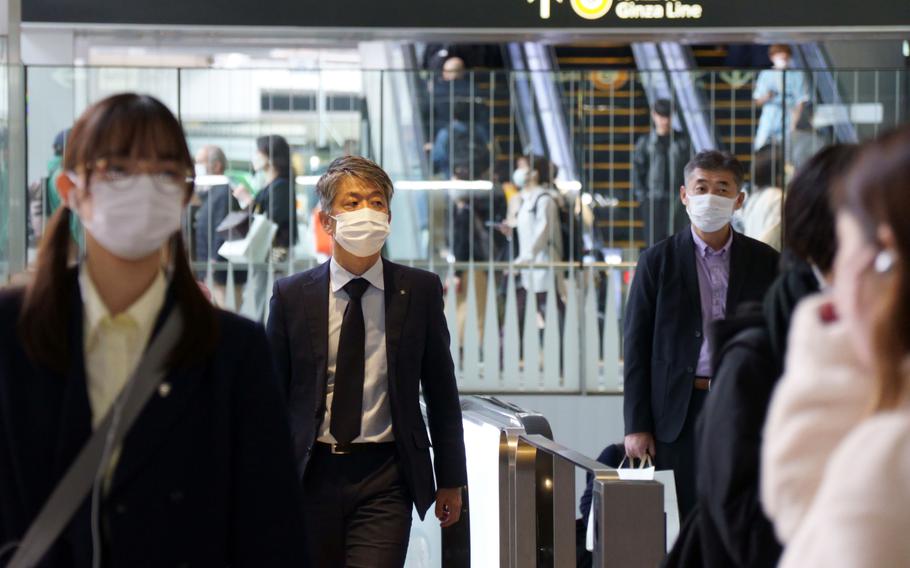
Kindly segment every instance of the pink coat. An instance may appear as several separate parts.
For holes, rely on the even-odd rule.
[[[816,295],[799,305],[793,321],[785,373],[774,394],[765,429],[761,481],[762,502],[785,549],[780,567],[830,566],[885,567],[910,565],[910,407],[870,415],[873,374],[859,363],[848,340],[850,331],[842,322],[823,323],[818,313],[827,299]]]

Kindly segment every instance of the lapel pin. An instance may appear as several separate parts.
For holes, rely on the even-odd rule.
[[[403,295],[407,294],[406,293],[406,292],[403,288],[401,291],[400,289],[400,294]]]
[[[168,383],[162,383],[158,388],[158,392],[161,397],[166,397],[170,394],[171,390],[171,385]]]

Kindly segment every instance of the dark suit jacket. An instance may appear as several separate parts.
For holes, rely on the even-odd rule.
[[[387,360],[393,431],[403,474],[421,517],[436,498],[430,451],[430,443],[419,403],[419,393],[422,385],[434,450],[436,481],[440,487],[452,488],[466,485],[467,480],[461,411],[449,341],[449,334],[444,314],[441,282],[435,274],[402,266],[384,259]],[[301,478],[304,473],[324,414],[328,350],[328,307],[330,284],[329,261],[320,266],[276,282],[271,301],[267,331],[274,353],[279,379],[287,397],[293,439]]]
[[[677,439],[685,423],[703,337],[701,306],[695,254],[695,246],[690,227],[642,252],[630,291],[624,319],[624,414],[626,434],[641,432],[652,432],[659,441],[669,443]],[[741,302],[760,301],[776,276],[779,256],[775,250],[762,243],[735,232],[730,251],[731,257],[726,313],[733,314]]]
[[[219,311],[220,340],[215,352],[192,366],[175,370],[165,379],[172,387],[166,398],[157,395],[150,400],[125,439],[109,494],[103,503],[102,524],[109,531],[105,546],[108,567],[204,566],[305,566],[302,515],[289,435],[264,333],[254,323]],[[20,540],[56,484],[92,433],[91,414],[84,367],[82,305],[74,272],[70,277],[75,301],[69,323],[70,371],[64,376],[32,362],[24,352],[15,326],[22,302],[21,289],[0,292],[0,539],[0,544]],[[44,565],[62,568],[91,566],[92,548],[88,497],[47,557]]]
[[[219,234],[216,229],[230,211],[236,211],[240,209],[232,196],[229,184],[211,186],[201,198],[202,202],[195,214],[195,261],[206,261],[213,259],[218,262],[228,262],[217,253],[227,237],[232,238],[240,238],[240,234],[232,235]],[[213,275],[215,282],[222,285],[226,283],[227,277],[226,269],[214,270]],[[245,276],[245,272],[235,272],[235,283],[239,279],[238,274]],[[201,278],[205,277],[203,272]],[[245,282],[245,278],[240,283]]]

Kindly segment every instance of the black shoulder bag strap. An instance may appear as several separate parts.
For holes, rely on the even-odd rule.
[[[99,471],[108,467],[100,461],[110,459],[110,455],[105,455],[105,448],[117,448],[167,373],[167,359],[179,340],[183,324],[183,319],[179,308],[175,306],[162,327],[146,350],[138,365],[102,422],[86,443],[63,477],[58,483],[36,518],[31,524],[7,568],[32,568],[39,563],[68,524],[91,490]]]

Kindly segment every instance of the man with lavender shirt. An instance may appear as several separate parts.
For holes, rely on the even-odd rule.
[[[695,423],[710,388],[712,348],[712,323],[732,314],[740,303],[761,301],[777,273],[778,253],[767,245],[735,232],[730,224],[733,213],[743,205],[744,195],[740,190],[745,170],[734,156],[726,152],[706,151],[698,154],[684,167],[685,185],[679,189],[692,226],[642,252],[631,287],[624,320],[624,413],[626,454],[633,458],[652,457],[657,468],[674,470],[681,519],[685,517],[695,504]]]

